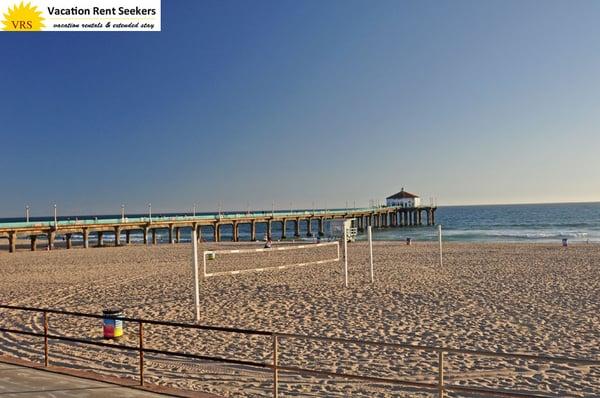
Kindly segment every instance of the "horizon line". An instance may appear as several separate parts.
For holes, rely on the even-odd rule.
[[[562,204],[600,204],[600,200],[589,201],[571,201],[557,202],[553,201],[547,202],[525,202],[503,203],[482,203],[460,204],[447,204],[437,205],[437,207],[456,207],[465,206],[463,207],[470,206],[500,206],[523,205],[539,205]]]

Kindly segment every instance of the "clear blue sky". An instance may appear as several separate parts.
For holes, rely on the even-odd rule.
[[[273,199],[280,208],[309,206],[343,206],[346,199],[365,206],[371,198],[383,198],[403,187],[426,198],[436,196],[440,204],[581,201],[600,201],[600,2],[596,1],[318,1],[199,1],[163,1],[162,33],[1,33],[0,159],[1,181],[0,216],[20,215],[28,203],[35,215],[49,215],[52,202],[58,203],[62,214],[117,213],[124,202],[130,212],[143,211],[150,200],[157,212],[190,209],[195,201],[201,210],[214,211],[221,200],[225,208],[270,208]]]

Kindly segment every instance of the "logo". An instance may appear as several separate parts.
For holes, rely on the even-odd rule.
[[[7,12],[3,14],[4,18],[2,24],[4,25],[3,30],[8,31],[40,31],[45,26],[42,21],[45,19],[41,16],[42,12],[37,10],[37,6],[31,6],[31,2],[26,4],[22,1],[19,5],[15,5],[11,8],[9,7]]]
[[[0,32],[9,31],[69,31],[73,32],[94,31],[161,31],[161,0],[0,0]]]

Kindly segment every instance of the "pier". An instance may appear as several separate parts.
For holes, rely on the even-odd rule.
[[[293,237],[300,237],[301,224],[305,226],[306,236],[323,236],[326,221],[337,219],[354,218],[359,232],[370,226],[377,228],[393,228],[429,225],[435,225],[435,206],[404,207],[398,206],[334,210],[250,212],[187,216],[119,218],[111,219],[87,219],[32,222],[22,222],[0,223],[0,239],[8,239],[8,252],[16,252],[17,240],[25,238],[30,239],[30,250],[36,251],[39,238],[47,244],[45,249],[52,250],[57,238],[63,238],[67,250],[74,247],[73,237],[77,235],[81,237],[81,247],[90,248],[90,236],[96,235],[96,246],[103,246],[105,235],[110,234],[114,236],[114,246],[131,244],[131,232],[141,232],[144,244],[158,244],[157,231],[162,230],[168,231],[168,243],[179,243],[182,229],[195,229],[201,237],[201,227],[211,228],[213,242],[220,242],[222,229],[226,226],[232,231],[232,241],[239,242],[239,226],[246,224],[250,226],[250,241],[257,240],[257,225],[261,223],[265,224],[267,237],[285,240],[292,237],[287,235],[287,228],[292,222],[294,232]],[[281,236],[275,238],[272,233],[272,226],[277,223],[281,226]]]

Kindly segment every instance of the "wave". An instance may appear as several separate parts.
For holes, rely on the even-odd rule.
[[[479,230],[445,230],[443,234],[447,237],[470,236],[477,236],[497,238],[539,239],[564,238],[586,238],[596,234],[591,231],[572,231],[550,230]],[[600,238],[600,232],[598,235]]]
[[[566,238],[571,241],[588,242],[586,241],[600,242],[600,231],[576,229],[537,229],[533,228],[523,229],[468,229],[451,228],[443,230],[443,236],[445,241],[466,242],[556,242]],[[415,240],[429,241],[433,241],[437,240],[437,229],[433,228],[401,228],[397,229],[374,230],[374,239],[379,240],[404,240],[409,237]],[[360,235],[358,240],[365,240],[366,236]]]

